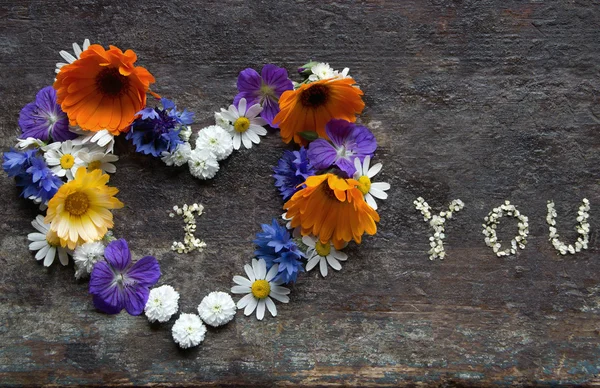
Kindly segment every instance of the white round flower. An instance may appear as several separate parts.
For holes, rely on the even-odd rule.
[[[60,56],[68,63],[56,63],[56,68],[54,72],[59,73],[61,68],[66,65],[72,63],[76,60],[80,58],[81,53],[86,50],[90,45],[89,39],[85,39],[81,48],[76,42],[72,45],[75,56],[71,55],[68,51],[62,50],[59,52]]]
[[[91,273],[93,267],[96,263],[104,258],[104,252],[105,248],[103,243],[99,241],[94,242],[88,242],[77,246],[73,254],[73,259],[76,266],[76,270],[75,277],[78,279]]]
[[[29,249],[33,251],[37,251],[35,257],[38,261],[43,259],[44,266],[49,267],[53,262],[58,251],[59,260],[63,266],[68,264],[68,252],[66,248],[61,247],[60,240],[55,232],[50,231],[50,224],[45,224],[43,215],[39,215],[31,222],[32,226],[40,233],[31,233],[27,235],[29,242],[30,240]]]
[[[207,149],[213,153],[218,161],[225,159],[232,153],[233,147],[233,143],[232,136],[223,128],[217,125],[211,125],[199,131],[196,141],[196,149]]]
[[[148,300],[145,307],[145,314],[150,322],[154,322],[157,321],[163,323],[168,321],[174,313],[175,314],[178,310],[178,303],[180,296],[178,292],[170,285],[164,285],[150,290]]]
[[[363,161],[362,166],[359,157],[354,159],[354,163],[356,171],[353,178],[359,182],[358,189],[363,193],[365,201],[375,210],[377,210],[377,205],[373,197],[380,199],[387,199],[388,195],[384,192],[390,189],[390,184],[385,182],[378,182],[374,183],[370,180],[382,169],[382,164],[378,163],[369,168],[370,160],[370,156],[366,156]]]
[[[237,302],[238,309],[244,308],[244,314],[247,316],[252,314],[256,308],[257,319],[262,320],[265,312],[266,307],[274,318],[277,314],[276,307],[271,297],[283,303],[288,303],[290,290],[284,287],[281,287],[282,281],[274,281],[278,271],[278,264],[273,265],[267,273],[266,268],[266,264],[264,259],[257,260],[252,258],[252,266],[245,264],[244,269],[248,277],[234,276],[233,281],[238,285],[231,287],[231,292],[235,294],[247,294]]]
[[[216,327],[223,325],[229,322],[234,318],[236,311],[236,306],[233,300],[229,294],[224,292],[212,292],[203,299],[197,308],[200,316],[205,323],[211,326]]]
[[[198,315],[192,314],[182,313],[172,327],[172,335],[175,342],[182,348],[188,348],[199,345],[204,339],[206,331],[206,327]]]
[[[100,151],[94,151],[90,152],[80,151],[78,154],[79,158],[83,161],[85,166],[87,167],[88,171],[92,171],[98,169],[105,173],[116,173],[116,166],[111,162],[115,162],[119,160],[119,156],[112,154],[106,154]]]
[[[77,169],[78,168],[86,165],[79,155],[80,152],[90,152],[87,148],[73,144],[72,140],[68,140],[64,142],[55,142],[48,145],[43,148],[45,152],[44,157],[51,171],[57,176],[62,177],[66,176],[69,181],[74,179],[74,175]]]
[[[311,271],[318,263],[322,277],[326,277],[328,273],[328,265],[332,268],[337,271],[342,269],[340,261],[346,261],[348,257],[345,253],[337,251],[330,243],[324,244],[314,236],[304,236],[301,241],[309,247],[307,251],[307,257],[308,261],[306,265],[306,271]]]
[[[210,179],[214,177],[216,173],[219,169],[219,165],[214,155],[208,150],[204,149],[196,149],[191,152],[188,162],[189,169],[191,174],[195,177],[201,179]]]
[[[225,109],[221,108],[220,107],[221,112],[215,112],[214,116],[216,125],[221,127],[224,129],[228,130],[231,125],[231,124],[228,120],[224,118],[222,113],[227,111]]]
[[[333,78],[334,76],[334,70],[326,63],[319,63],[311,67],[311,72],[314,73],[310,75],[309,78],[310,81],[315,81]]]
[[[192,134],[192,130],[191,126],[182,126],[180,131],[179,134],[180,139],[184,141],[184,142],[188,142]]]
[[[245,98],[241,98],[236,109],[235,105],[230,105],[229,110],[221,113],[223,117],[231,123],[226,129],[233,135],[233,148],[238,150],[242,144],[248,149],[252,148],[252,143],[259,144],[260,140],[259,136],[263,136],[267,134],[267,130],[263,126],[268,124],[265,120],[258,116],[262,110],[261,104],[255,104],[247,109],[247,103]]]
[[[162,156],[161,160],[168,166],[181,166],[187,163],[190,157],[192,151],[191,146],[188,142],[184,142],[177,145],[176,149],[172,153],[166,152],[167,151],[162,152]]]

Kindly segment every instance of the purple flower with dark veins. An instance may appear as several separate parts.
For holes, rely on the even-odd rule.
[[[130,315],[141,315],[148,300],[149,288],[156,284],[161,274],[159,265],[155,257],[147,256],[134,263],[131,260],[131,255],[127,243],[123,238],[109,243],[104,252],[105,261],[97,262],[92,271],[89,286],[89,291],[93,296],[93,302],[96,308],[108,314],[117,314],[124,308]]]
[[[23,139],[30,137],[42,140],[50,143],[50,139],[57,142],[61,142],[74,139],[77,135],[69,130],[69,120],[67,116],[56,102],[57,98],[55,89],[51,86],[46,86],[37,93],[35,102],[29,103],[21,110],[19,118],[19,125],[22,131],[20,138]]]
[[[331,142],[321,138],[313,141],[309,144],[308,153],[308,157],[312,165],[317,169],[326,169],[334,165],[346,173],[351,178],[356,170],[354,164],[354,159],[357,158],[362,162],[366,156],[372,156],[377,147],[376,139],[370,130],[366,127],[362,126],[340,119],[332,119],[326,125],[326,133]]]
[[[288,74],[286,69],[270,64],[265,64],[260,75],[254,69],[248,68],[239,73],[237,83],[237,87],[239,92],[234,99],[234,105],[237,107],[239,101],[245,97],[248,107],[258,103],[264,108],[259,115],[267,121],[270,126],[277,127],[273,124],[273,120],[279,111],[279,98],[284,91],[293,89],[292,81],[288,79]]]

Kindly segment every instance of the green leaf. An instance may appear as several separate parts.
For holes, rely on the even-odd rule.
[[[299,132],[299,135],[309,142],[314,140],[318,139],[318,135],[316,132],[310,131],[305,131],[303,132]]]

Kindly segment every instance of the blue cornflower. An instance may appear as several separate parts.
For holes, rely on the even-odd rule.
[[[12,150],[3,154],[3,168],[9,176],[15,178],[17,186],[23,188],[21,196],[45,203],[51,199],[62,184],[62,180],[52,173],[42,157],[36,155],[36,149],[21,152]]]
[[[136,148],[137,152],[148,154],[158,157],[164,152],[173,152],[177,147],[177,145],[183,142],[179,136],[182,126],[193,124],[194,113],[185,110],[182,112],[177,111],[175,104],[170,100],[163,98],[160,100],[162,108],[158,107],[152,108],[148,107],[137,113],[141,116],[132,123],[131,129],[127,134],[127,139],[131,139]]]
[[[256,238],[253,242],[259,247],[254,253],[257,258],[265,260],[268,270],[276,263],[279,263],[279,268],[277,278],[281,280],[285,283],[294,282],[298,273],[303,271],[302,264],[299,260],[304,256],[296,244],[291,238],[290,234],[287,229],[279,224],[274,218],[271,225],[262,223],[261,227],[263,231],[256,234]]]
[[[302,146],[299,151],[292,151],[286,150],[274,170],[275,174],[273,176],[276,180],[275,184],[279,189],[281,195],[286,202],[293,194],[301,188],[300,185],[310,176],[314,175],[316,171],[309,161],[307,154],[307,150]]]
[[[31,159],[35,158],[36,151],[35,149],[29,150],[23,152],[17,151],[11,148],[11,150],[3,154],[3,162],[2,167],[9,177],[16,177],[20,175],[25,174],[27,169],[31,166]]]

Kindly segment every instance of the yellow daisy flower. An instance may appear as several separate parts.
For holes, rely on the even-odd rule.
[[[110,177],[99,169],[88,172],[85,167],[81,167],[77,170],[73,180],[63,185],[49,202],[45,222],[50,224],[50,229],[58,235],[61,246],[73,249],[78,245],[87,242],[96,241],[104,237],[109,228],[113,228],[113,216],[109,209],[123,208],[123,203],[113,196],[118,193],[118,189],[106,185]]]

